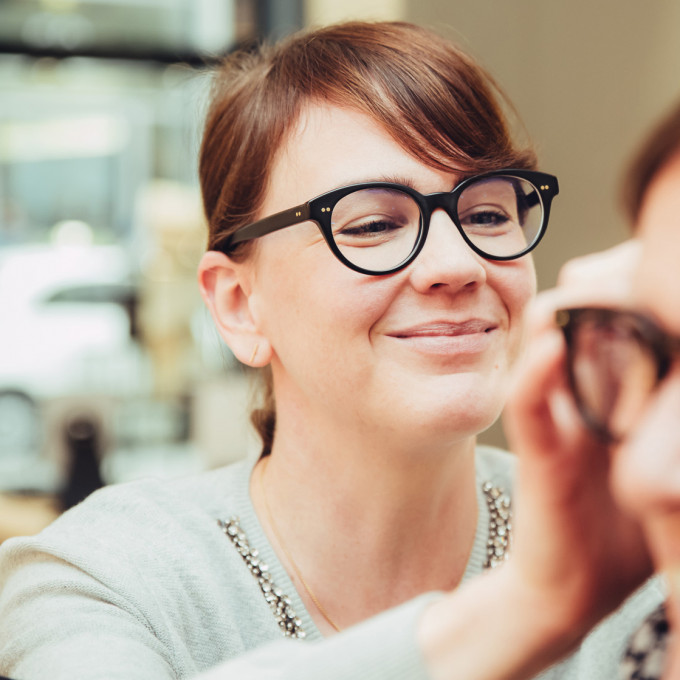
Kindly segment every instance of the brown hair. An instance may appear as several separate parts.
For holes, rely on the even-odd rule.
[[[264,197],[274,156],[297,120],[303,106],[314,100],[364,112],[383,126],[406,151],[436,169],[478,172],[506,167],[535,168],[536,162],[532,148],[514,146],[501,104],[510,105],[493,80],[472,58],[438,35],[419,26],[398,22],[351,22],[300,32],[274,45],[261,45],[231,54],[215,72],[211,104],[208,111],[200,154],[199,171],[204,207],[209,227],[209,248],[241,226],[255,220]],[[265,405],[253,413],[252,420],[263,439],[265,452],[269,451],[273,439],[275,420],[271,374],[265,371]],[[244,243],[232,256],[244,257],[250,244]]]
[[[634,157],[623,183],[622,201],[633,226],[637,222],[647,190],[656,176],[680,149],[680,101],[675,106],[652,131]]]

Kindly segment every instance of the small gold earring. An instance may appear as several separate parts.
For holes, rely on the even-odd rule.
[[[259,343],[256,343],[249,361],[249,363],[252,363],[255,359],[256,356],[259,348]]]

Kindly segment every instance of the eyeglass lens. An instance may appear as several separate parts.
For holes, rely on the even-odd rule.
[[[398,189],[386,188],[368,188],[358,190],[339,200],[334,207],[331,218],[333,239],[341,254],[353,264],[371,271],[386,271],[398,266],[407,259],[417,245],[422,229],[422,218],[420,206],[412,196]],[[538,191],[530,181],[512,176],[496,176],[469,183],[459,195],[455,213],[457,220],[470,242],[485,254],[494,257],[511,257],[522,252],[536,240],[540,233],[543,221],[543,205]]]
[[[622,439],[635,424],[657,382],[658,368],[655,354],[635,325],[633,320],[624,316],[616,316],[609,320],[583,314],[573,328],[572,345],[572,376],[577,399],[586,418],[598,430],[614,440]]]

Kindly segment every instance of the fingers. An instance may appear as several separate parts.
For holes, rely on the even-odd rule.
[[[564,344],[555,325],[555,312],[562,308],[584,306],[629,306],[634,271],[640,256],[641,244],[637,239],[631,239],[610,249],[571,260],[561,270],[557,287],[539,294],[527,314],[528,344],[525,361],[519,364],[515,386],[506,412],[505,425],[508,435],[516,445],[528,446],[534,439],[534,447],[546,445],[568,447],[584,437],[584,429],[571,395],[564,367]]]
[[[571,292],[576,296],[583,296],[594,304],[624,303],[631,298],[633,277],[640,260],[642,245],[639,239],[629,239],[609,249],[572,259],[563,266],[558,277],[558,288]]]
[[[608,448],[595,438],[585,425],[575,403],[566,375],[565,364],[566,347],[560,332],[553,326],[535,337],[530,349],[518,367],[503,416],[504,428],[511,450],[518,455],[525,479],[543,479],[542,484],[550,488],[556,499],[584,492],[587,485],[591,484],[598,494],[607,493],[609,471]]]
[[[564,363],[565,349],[563,340],[558,330],[553,327],[544,330],[535,336],[531,346],[517,369],[510,392],[510,396],[504,414],[504,427],[513,448],[528,452],[550,452],[558,444],[563,432],[574,424],[575,411],[572,405],[564,373]]]
[[[570,307],[591,306],[627,307],[631,304],[634,274],[641,254],[641,242],[637,239],[631,239],[604,251],[587,255],[570,260],[560,270],[557,287],[540,293],[529,311],[527,319],[530,337],[537,335],[554,324],[554,314],[557,309]]]
[[[554,320],[556,309],[575,306],[619,306],[626,305],[639,246],[636,242],[628,242],[608,251],[570,262],[561,272],[558,287],[539,295],[528,316],[530,342],[522,360],[518,365],[504,414],[504,424],[510,447],[519,457],[515,519],[515,558],[528,579],[548,590],[554,588],[556,602],[565,596],[571,609],[584,617],[602,616],[649,573],[649,562],[639,525],[615,503],[610,490],[610,449],[592,435],[583,423],[570,389],[566,368],[566,347],[564,339]]]

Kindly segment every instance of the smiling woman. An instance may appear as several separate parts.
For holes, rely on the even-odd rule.
[[[199,267],[199,287],[220,333],[242,363],[264,370],[266,398],[252,419],[262,438],[261,455],[254,459],[178,482],[143,482],[104,490],[67,514],[36,539],[12,541],[3,552],[0,610],[0,670],[30,680],[49,671],[51,677],[182,678],[491,678],[527,678],[575,648],[593,623],[640,583],[648,565],[643,554],[610,577],[619,554],[603,552],[583,530],[592,499],[607,487],[604,482],[579,498],[577,480],[539,462],[523,472],[523,492],[540,510],[511,515],[514,460],[505,452],[477,446],[475,437],[496,419],[504,403],[509,375],[522,346],[524,313],[537,287],[530,253],[544,233],[558,181],[536,170],[533,152],[511,140],[493,80],[465,54],[430,31],[402,23],[350,23],[298,34],[278,44],[237,53],[216,71],[199,164],[210,246]],[[550,669],[545,678],[610,677],[625,634],[660,597],[647,589],[568,660]],[[590,596],[606,582],[610,595],[605,608]],[[613,526],[640,540],[624,517],[616,516]],[[512,527],[517,527],[515,556],[508,561]]]
[[[328,419],[329,413],[344,432],[357,432],[356,423],[366,420],[371,430],[362,434],[377,449],[389,450],[394,468],[408,438],[419,457],[424,449],[432,455],[439,449],[426,443],[440,435],[444,460],[455,461],[448,446],[456,419],[466,436],[486,428],[496,419],[502,406],[507,369],[520,348],[522,311],[534,292],[533,262],[527,257],[496,264],[477,255],[466,243],[443,209],[433,213],[427,239],[411,265],[390,276],[367,276],[337,262],[321,233],[311,221],[267,235],[257,242],[256,256],[235,264],[215,251],[207,254],[202,268],[204,295],[228,342],[242,361],[248,363],[252,346],[259,345],[253,364],[271,366],[277,402],[277,434],[295,450],[304,445],[281,434],[285,428],[302,433],[296,422],[301,412],[312,415],[310,423]],[[460,181],[463,171],[434,169],[406,152],[400,144],[369,116],[351,109],[309,103],[272,165],[269,190],[260,213],[264,217],[312,195],[348,184],[396,175],[422,193],[450,191]],[[333,450],[346,462],[351,457],[343,440],[307,426],[304,430],[306,448]],[[363,453],[365,444],[356,443],[348,450],[356,452],[359,468],[368,471],[374,462]],[[246,312],[249,302],[244,290],[254,299],[265,332],[261,332]],[[363,246],[353,258],[365,258],[377,248]],[[219,311],[228,292],[230,314]],[[272,460],[272,477],[278,465]]]

